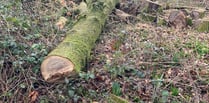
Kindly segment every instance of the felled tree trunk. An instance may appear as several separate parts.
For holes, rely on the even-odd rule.
[[[65,39],[49,54],[48,55],[42,63],[41,68],[41,72],[44,79],[48,82],[54,82],[61,79],[74,75],[81,71],[85,66],[87,61],[89,58],[91,49],[93,48],[97,39],[102,31],[102,29],[108,16],[114,8],[118,0],[86,0],[86,3],[82,2],[80,7],[81,11],[80,17],[76,24],[74,25],[72,29],[67,32],[67,35]]]

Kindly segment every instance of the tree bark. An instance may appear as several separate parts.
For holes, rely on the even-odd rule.
[[[41,73],[44,79],[48,82],[54,82],[58,80],[62,79],[66,77],[72,76],[76,74],[82,70],[85,66],[90,56],[91,49],[94,47],[95,43],[105,24],[105,22],[112,10],[119,1],[117,0],[86,0],[86,2],[82,2],[80,5],[81,13],[79,19],[72,29],[67,32],[67,35],[63,41],[50,53],[48,55],[42,63],[41,68]]]

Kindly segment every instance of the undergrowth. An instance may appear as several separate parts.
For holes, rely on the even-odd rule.
[[[51,103],[74,102],[92,102],[96,101],[101,102],[107,101],[110,94],[115,95],[136,103],[144,102],[165,103],[170,102],[174,103],[185,102],[198,102],[207,103],[209,94],[209,79],[208,75],[209,63],[209,36],[205,33],[199,33],[193,30],[177,31],[171,28],[162,26],[157,27],[150,23],[139,20],[135,23],[129,24],[111,19],[116,15],[111,15],[103,32],[99,39],[95,48],[92,52],[92,58],[87,67],[88,71],[79,73],[78,78],[66,78],[64,82],[51,84],[45,82],[42,78],[40,72],[40,65],[44,58],[64,37],[67,30],[72,26],[74,17],[67,17],[69,21],[67,26],[61,30],[54,25],[60,16],[66,16],[67,9],[62,7],[57,2],[49,0],[1,0],[0,3],[0,86],[0,102],[30,102],[32,97],[39,103]]]

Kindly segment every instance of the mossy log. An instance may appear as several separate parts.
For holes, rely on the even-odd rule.
[[[200,19],[193,22],[195,22],[194,25],[197,31],[200,32],[209,32],[209,19],[206,18],[202,18],[204,19]]]
[[[125,99],[120,97],[113,94],[110,94],[109,98],[109,102],[112,103],[129,103],[129,101]]]
[[[76,74],[82,70],[85,66],[90,56],[91,49],[94,47],[95,43],[105,24],[105,22],[112,10],[119,1],[117,0],[86,0],[86,2],[82,2],[81,5],[81,13],[79,19],[75,24],[72,29],[68,31],[66,36],[64,40],[52,51],[48,55],[42,63],[41,68],[41,73],[44,79],[48,82],[53,82],[57,81],[66,77],[72,76]]]

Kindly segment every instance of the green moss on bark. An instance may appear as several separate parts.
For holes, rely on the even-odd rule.
[[[60,56],[66,58],[67,58],[74,64],[75,68],[74,68],[76,72],[79,72],[85,66],[87,61],[89,58],[91,50],[94,46],[97,39],[102,31],[102,29],[104,26],[104,25],[109,13],[111,13],[112,10],[118,2],[118,0],[101,0],[94,2],[91,0],[90,0],[86,3],[87,5],[87,10],[81,14],[79,15],[81,15],[78,21],[74,26],[67,34],[66,38],[47,56]]]
[[[209,20],[202,20],[201,22],[197,27],[197,31],[202,32],[209,32]]]
[[[118,96],[111,94],[110,93],[109,102],[112,103],[129,103],[129,101]]]

